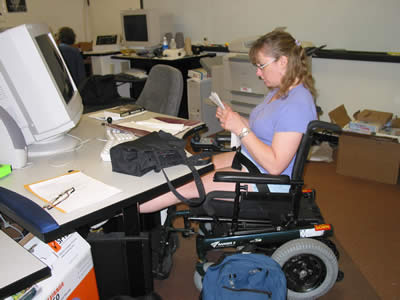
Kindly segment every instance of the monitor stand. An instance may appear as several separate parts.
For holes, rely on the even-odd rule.
[[[73,137],[66,134],[62,134],[43,141],[37,142],[32,144],[28,146],[28,157],[37,157],[48,156],[67,152],[71,152],[77,149],[81,142],[79,139]]]

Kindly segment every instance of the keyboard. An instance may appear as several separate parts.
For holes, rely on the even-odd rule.
[[[137,78],[143,79],[148,77],[148,76],[145,72],[141,71],[126,71],[123,73],[122,74],[129,76],[131,76]]]
[[[124,142],[134,140],[137,138],[134,134],[108,127],[106,130],[106,133],[107,141],[102,150],[100,154],[101,159],[104,161],[111,161],[110,153],[110,149],[114,146]]]

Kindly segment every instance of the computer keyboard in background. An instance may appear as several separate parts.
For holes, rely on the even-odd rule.
[[[125,71],[121,74],[125,74],[126,75],[135,77],[143,79],[143,78],[147,78],[148,76],[145,71],[141,71],[135,70],[137,71]]]
[[[120,131],[120,130],[108,127],[106,130],[106,133],[107,141],[102,150],[100,154],[102,160],[105,161],[111,161],[110,153],[110,149],[114,146],[124,142],[130,141],[136,139],[137,137],[131,133]]]
[[[145,78],[141,78],[136,76],[122,73],[120,73],[115,75],[114,76],[114,80],[118,82],[130,82],[141,81],[145,80]]]

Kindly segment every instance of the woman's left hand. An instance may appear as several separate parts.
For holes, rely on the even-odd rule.
[[[227,105],[225,105],[225,109],[218,108],[216,114],[216,116],[219,120],[222,128],[231,132],[238,134],[240,133],[243,127],[246,127],[246,124],[244,124],[241,117],[238,113],[233,111],[231,107]]]

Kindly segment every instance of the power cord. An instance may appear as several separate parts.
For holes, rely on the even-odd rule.
[[[12,224],[5,220],[5,219],[0,213],[0,219],[3,223],[3,228],[5,229],[10,228],[14,230],[21,235],[18,237],[12,238],[17,241],[21,240],[25,236],[21,230],[20,230]]]

